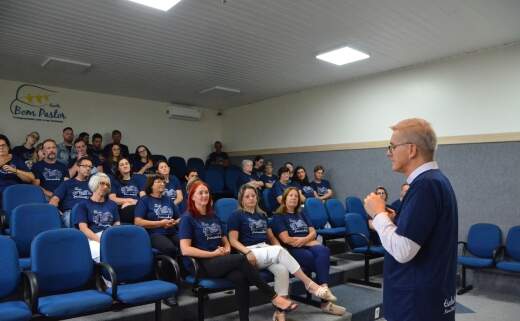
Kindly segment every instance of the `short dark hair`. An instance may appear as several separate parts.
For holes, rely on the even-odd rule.
[[[258,160],[264,159],[265,161],[265,158],[261,155],[257,155],[256,157],[255,155],[254,162],[260,161]]]
[[[73,143],[74,147],[77,143],[81,142],[85,143],[82,138],[79,138],[79,137],[75,139]]]
[[[44,144],[50,142],[51,142],[55,144],[56,145],[57,145],[56,141],[54,139],[49,138],[45,139],[42,143],[42,146],[46,145]]]
[[[287,172],[290,173],[290,169],[288,167],[284,166],[283,166],[279,168],[278,171],[278,177],[280,178],[282,174]]]
[[[112,131],[112,135],[116,135],[117,134],[121,135],[122,134],[120,130],[115,129],[115,130]]]
[[[65,127],[62,132],[64,133],[65,131],[69,130],[73,131],[74,130],[70,127]]]
[[[145,187],[145,192],[148,196],[149,195],[152,193],[152,187],[155,181],[158,180],[165,181],[165,179],[161,176],[158,175],[148,176],[147,181]]]
[[[189,174],[193,172],[197,173],[197,175],[199,174],[197,169],[193,168],[190,168],[186,170],[185,175],[186,177],[190,175]]]
[[[321,165],[316,165],[314,168],[314,172],[316,172],[320,170],[325,171],[324,167]]]
[[[78,136],[80,138],[82,138],[86,136],[90,136],[89,133],[85,132],[81,132]]]
[[[7,136],[2,134],[0,134],[0,140],[4,140],[5,141],[8,148],[8,151],[10,154],[11,150],[11,145],[9,140]]]
[[[93,161],[90,157],[86,156],[83,156],[85,157],[82,157],[78,159],[77,158],[76,164],[79,165],[85,160],[87,160],[91,162],[93,165]]]
[[[94,133],[92,137],[92,140],[99,138],[102,139],[102,135],[98,133]]]

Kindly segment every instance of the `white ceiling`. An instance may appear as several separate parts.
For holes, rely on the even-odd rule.
[[[226,0],[184,0],[167,13],[122,0],[0,0],[0,78],[170,102],[174,102],[220,109],[241,105],[313,87],[420,63],[479,49],[520,41],[520,0]],[[371,54],[371,59],[339,67],[315,59],[315,54],[346,45]],[[90,63],[94,66],[86,73],[67,73],[43,69],[40,64],[49,56]],[[199,91],[216,86],[239,88],[240,94],[223,96],[212,92],[202,96]]]

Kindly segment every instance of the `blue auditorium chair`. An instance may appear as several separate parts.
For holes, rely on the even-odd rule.
[[[337,228],[341,227],[346,234],[345,221],[345,217],[346,213],[345,208],[341,202],[337,199],[330,199],[325,202],[325,206],[327,211],[328,216],[328,220],[332,227]]]
[[[345,204],[345,209],[347,213],[357,213],[362,214],[366,219],[368,216],[364,208],[363,202],[362,202],[360,198],[353,196],[348,196],[350,197],[346,197]]]
[[[92,259],[87,238],[83,233],[77,230],[68,228],[44,231],[36,236],[31,245],[31,270],[36,276],[39,292],[34,302],[36,312],[47,318],[62,319],[101,312],[109,310],[112,305],[112,297],[103,291],[99,272],[101,267],[109,271],[111,270],[109,266],[95,263]],[[90,287],[91,279],[96,279],[97,288]]]
[[[175,175],[181,182],[185,180],[186,170],[187,172],[187,167],[185,159],[182,157],[176,156],[172,156],[168,159],[168,163],[171,168],[171,173]]]
[[[197,170],[199,177],[204,180],[205,178],[205,166],[204,161],[200,158],[194,157],[187,159],[187,168],[189,169],[193,169]]]
[[[224,233],[227,234],[227,223],[231,215],[234,211],[238,209],[238,202],[236,199],[232,198],[223,198],[216,201],[214,207],[216,216],[218,217],[222,224],[224,228]]]
[[[15,295],[19,288],[21,283],[21,275],[16,246],[14,241],[5,236],[0,236],[0,269],[1,273],[0,278],[0,320],[7,321],[27,321],[31,319],[32,315],[30,306],[31,302],[28,304],[22,300],[16,300]],[[34,285],[34,276],[28,280],[31,280],[30,284]],[[25,276],[32,276],[28,272]]]
[[[371,282],[370,279],[370,259],[372,258],[384,256],[385,252],[384,248],[381,246],[375,246],[371,244],[369,237],[369,230],[365,219],[362,214],[356,213],[347,213],[345,217],[346,235],[346,242],[350,247],[353,253],[364,254],[364,277],[362,280],[356,279],[349,279],[349,282],[380,288],[382,284]]]
[[[225,174],[225,183],[226,187],[233,195],[237,195],[238,192],[237,187],[237,182],[241,172],[240,168],[236,166],[230,166],[226,169]]]
[[[466,269],[470,268],[473,269],[487,268],[494,267],[501,244],[502,234],[500,229],[497,225],[486,223],[479,223],[471,226],[468,233],[467,242],[459,241],[458,244],[463,244],[462,255],[458,256],[458,262],[462,267],[462,287],[456,292],[460,295],[465,293],[471,290],[474,286],[466,284]]]
[[[507,235],[506,242],[505,246],[503,248],[504,252],[503,259],[496,263],[496,267],[501,270],[511,272],[520,272],[520,226],[511,227]]]
[[[25,184],[19,184],[15,185],[11,185],[5,189],[2,195],[2,209],[6,217],[0,217],[0,228],[3,228],[5,233],[9,235],[9,229],[5,228],[10,224],[10,217],[13,211],[18,205],[32,203],[47,203],[45,196],[41,188],[37,186],[33,185]]]
[[[167,161],[167,159],[164,155],[160,154],[153,154],[155,155],[151,155],[150,159],[151,157],[152,160],[155,165],[158,161],[164,160],[162,161]]]
[[[272,192],[272,189],[267,189],[267,188],[262,190],[262,196],[261,198],[262,208],[267,212],[268,216],[272,216],[273,214],[276,210],[278,206],[278,204]]]
[[[206,174],[205,181],[209,186],[214,200],[217,200],[221,198],[233,196],[230,194],[232,193],[225,190],[225,181],[224,170],[212,167],[211,167],[206,170]]]
[[[112,281],[112,286],[106,289],[106,293],[110,294],[112,299],[122,304],[131,306],[155,303],[155,320],[159,321],[161,317],[161,300],[177,295],[178,288],[175,282],[179,281],[179,268],[176,262],[171,257],[159,254],[154,256],[149,236],[144,228],[132,225],[125,225],[110,228],[104,231],[101,237],[101,262],[105,263],[113,268],[114,274]],[[175,275],[167,280],[161,280],[170,276],[162,272],[159,265],[170,265]]]
[[[323,244],[326,245],[326,240],[331,239],[337,238],[344,237],[346,231],[344,227],[325,227],[328,222],[328,218],[326,209],[323,203],[320,199],[314,198],[307,198],[305,201],[304,211],[311,221],[315,229],[317,234],[322,236],[323,240]]]
[[[23,270],[29,270],[31,266],[30,250],[33,239],[40,233],[44,231],[61,228],[61,221],[59,212],[57,208],[49,204],[43,204],[34,203],[30,204],[25,204],[17,206],[12,212],[11,221],[10,236],[15,242],[18,250],[20,266]]]

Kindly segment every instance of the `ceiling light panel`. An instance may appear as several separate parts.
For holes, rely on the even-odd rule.
[[[160,10],[165,11],[165,12],[169,10],[174,6],[182,0],[127,0],[129,1],[141,4],[150,7]]]
[[[348,47],[343,47],[338,49],[337,49],[324,53],[317,55],[316,58],[339,66],[369,58],[370,56],[367,54],[352,48]]]

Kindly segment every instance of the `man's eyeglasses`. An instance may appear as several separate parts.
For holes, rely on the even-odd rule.
[[[389,144],[387,147],[387,149],[389,153],[393,153],[396,148],[403,145],[413,144],[411,143],[407,142],[405,143],[397,144],[393,145],[395,144]]]

